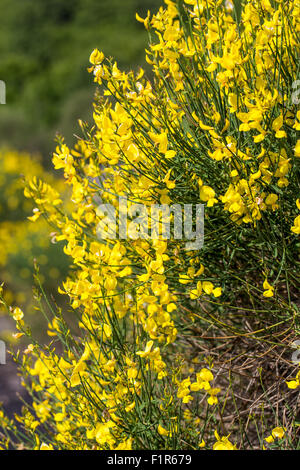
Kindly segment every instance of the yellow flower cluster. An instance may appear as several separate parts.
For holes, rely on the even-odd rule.
[[[291,300],[291,292],[295,289],[298,222],[295,218],[299,164],[299,115],[291,98],[291,77],[296,77],[300,10],[297,1],[272,2],[251,0],[243,8],[239,23],[229,2],[206,0],[186,0],[178,3],[167,0],[154,17],[138,18],[152,34],[146,57],[155,77],[149,81],[143,70],[127,73],[119,70],[118,65],[97,49],[91,53],[89,70],[104,92],[95,99],[93,129],[81,122],[83,137],[72,150],[61,141],[53,156],[54,168],[63,170],[65,182],[70,188],[71,207],[66,210],[60,191],[35,176],[26,186],[25,195],[34,199],[37,207],[30,221],[36,223],[43,214],[56,230],[56,241],[64,241],[64,252],[72,261],[73,271],[58,290],[68,296],[75,323],[67,324],[61,312],[55,312],[47,328],[53,341],[62,340],[63,352],[60,356],[52,346],[42,348],[28,347],[23,362],[24,382],[28,381],[34,397],[33,407],[18,418],[30,435],[32,448],[104,449],[167,448],[171,446],[205,447],[207,441],[216,450],[237,448],[227,437],[221,437],[207,424],[207,436],[199,429],[202,417],[219,407],[221,388],[213,386],[213,367],[202,367],[205,358],[198,352],[208,324],[215,345],[222,336],[214,336],[214,327],[230,330],[229,338],[240,336],[256,340],[263,331],[264,342],[273,327],[273,312],[284,310],[276,327],[286,321],[291,329],[297,317]],[[185,251],[179,239],[151,238],[141,223],[137,237],[131,222],[140,205],[147,206],[172,204],[205,204],[206,240],[202,252]],[[110,205],[121,220],[122,210],[128,214],[125,230],[106,226],[107,236],[99,236],[104,204]],[[25,328],[20,312],[14,311],[13,315],[20,330]],[[49,443],[38,437],[40,425],[49,433]],[[188,427],[190,411],[198,428]],[[246,314],[259,311],[256,323]],[[119,204],[125,197],[128,203],[125,208]]]

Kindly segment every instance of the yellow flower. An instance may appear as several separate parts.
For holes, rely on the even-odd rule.
[[[116,450],[132,450],[132,443],[133,439],[131,438],[128,439],[120,443],[115,449]]]
[[[169,431],[168,431],[160,425],[158,425],[158,433],[163,436],[169,436],[170,432],[169,434]]]
[[[294,221],[294,225],[291,227],[291,231],[296,234],[300,234],[300,215],[296,217]]]
[[[24,336],[24,333],[14,333],[13,332],[12,337],[17,340],[23,336]]]
[[[25,350],[24,349],[24,354],[29,354],[34,350],[34,346],[33,344],[29,344]]]
[[[287,382],[286,383],[288,387],[288,388],[293,389],[295,389],[299,387],[300,385],[300,370],[297,374],[295,379]]]
[[[146,357],[150,355],[153,344],[153,341],[151,340],[147,342],[146,346],[145,351],[137,351],[137,353],[135,353],[141,357]]]
[[[104,59],[104,54],[97,49],[94,49],[90,56],[89,61],[94,65],[98,65],[102,63]]]
[[[224,437],[226,436],[220,437],[218,434],[216,430],[215,433],[215,437],[217,440],[217,441],[213,446],[213,450],[236,450],[236,446],[231,443],[228,438],[229,436]]]
[[[295,151],[295,155],[296,157],[300,157],[300,140],[297,140],[297,141],[294,151]]]
[[[208,390],[209,398],[207,400],[208,404],[212,406],[213,405],[218,403],[218,398],[215,396],[220,392],[220,388],[211,388]]]
[[[148,29],[149,27],[150,12],[148,9],[147,16],[144,20],[137,12],[136,15],[136,20],[139,22],[143,23],[145,28]]]
[[[21,321],[23,319],[24,315],[23,311],[18,307],[14,308],[12,312],[13,318],[16,321]]]
[[[207,202],[207,206],[210,207],[211,207],[219,201],[215,198],[215,191],[211,187],[207,185],[203,185],[203,183],[201,179],[199,179],[200,193],[200,200],[204,202]]]
[[[273,287],[268,283],[267,279],[266,279],[263,284],[263,288],[265,289],[263,293],[263,296],[266,297],[272,297],[274,294],[274,287]]]
[[[286,428],[282,427],[277,427],[273,429],[271,435],[269,435],[266,439],[265,437],[266,442],[270,443],[274,442],[275,439],[278,438],[280,439],[284,437],[286,430]]]

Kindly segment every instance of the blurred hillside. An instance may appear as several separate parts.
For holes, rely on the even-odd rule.
[[[144,65],[143,51],[147,42],[147,33],[142,25],[135,20],[135,11],[144,16],[149,8],[153,12],[162,4],[163,0],[74,0],[70,1],[52,0],[0,0],[1,23],[0,36],[0,79],[5,81],[7,89],[7,104],[0,107],[0,146],[7,145],[20,150],[37,151],[43,153],[45,163],[50,166],[50,154],[54,148],[53,140],[56,132],[62,133],[70,144],[78,118],[89,120],[92,99],[95,88],[87,71],[90,52],[96,47],[103,50],[105,54],[115,57],[122,68],[134,68],[137,64]]]
[[[6,302],[10,305],[18,305],[31,315],[36,313],[32,303],[33,297],[32,292],[34,268],[34,259],[40,270],[40,279],[48,296],[57,296],[57,287],[67,275],[69,268],[69,260],[62,252],[62,247],[54,241],[49,223],[43,218],[38,218],[36,212],[33,211],[33,201],[24,195],[24,181],[28,181],[35,177],[51,185],[53,189],[67,196],[68,192],[63,180],[57,178],[50,172],[45,171],[38,156],[32,156],[24,152],[18,152],[11,150],[0,150],[0,157],[0,284],[4,283],[5,288],[4,295]],[[7,312],[0,304],[0,329],[2,336],[4,335],[4,329],[1,320],[1,316]]]

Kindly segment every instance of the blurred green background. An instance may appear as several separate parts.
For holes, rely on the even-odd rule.
[[[142,23],[136,22],[135,13],[144,16],[149,8],[153,13],[163,4],[162,0],[0,0],[1,27],[0,32],[0,79],[5,81],[7,89],[7,104],[0,107],[0,144],[5,144],[21,150],[38,151],[42,153],[44,163],[50,167],[50,155],[54,147],[53,139],[57,131],[65,135],[67,143],[72,142],[74,132],[78,130],[77,122],[79,118],[86,120],[90,119],[91,107],[95,87],[87,71],[89,55],[96,46],[107,55],[115,57],[122,69],[134,68],[138,65],[145,65],[144,56],[144,49],[147,43],[147,34]]]

